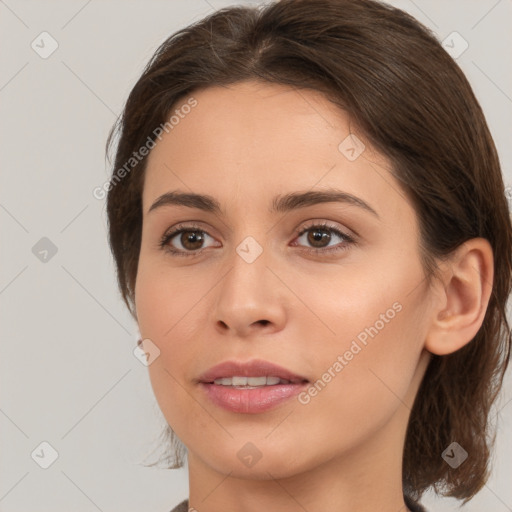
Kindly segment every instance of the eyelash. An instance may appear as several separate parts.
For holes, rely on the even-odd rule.
[[[320,228],[321,230],[330,231],[344,240],[343,245],[339,245],[331,248],[306,248],[305,251],[316,254],[334,253],[345,250],[351,245],[355,244],[355,239],[351,236],[341,231],[336,227],[326,222],[316,223],[306,226],[296,233],[296,239],[308,231]],[[187,225],[179,224],[170,232],[164,233],[158,245],[163,250],[165,250],[174,256],[191,257],[199,255],[205,248],[194,251],[184,251],[175,249],[168,245],[171,240],[177,235],[187,231],[198,232],[209,235],[206,231],[199,226],[195,225]]]

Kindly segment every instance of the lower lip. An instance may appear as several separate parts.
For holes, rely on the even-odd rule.
[[[211,383],[201,383],[201,386],[211,401],[217,405],[232,412],[251,414],[260,413],[274,408],[297,395],[307,386],[307,383],[295,384],[281,384],[249,389],[242,389],[233,387],[218,385]]]

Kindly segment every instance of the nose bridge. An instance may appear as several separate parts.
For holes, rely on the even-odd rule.
[[[272,259],[271,251],[264,246],[264,241],[260,242],[253,236],[246,236],[240,243],[233,248],[233,252],[228,256],[227,263],[229,270],[219,285],[214,314],[214,322],[235,331],[240,335],[249,331],[256,322],[262,325],[272,324],[274,328],[280,327],[284,317],[283,307],[275,288],[270,281],[274,277],[267,267]],[[259,235],[261,240],[264,235]]]
[[[222,287],[223,293],[226,297],[237,301],[240,306],[244,304],[256,303],[259,297],[266,294],[267,280],[267,275],[268,271],[267,266],[270,255],[268,250],[265,249],[263,243],[259,243],[254,236],[246,236],[239,244],[234,247],[228,263],[231,269],[227,275]]]

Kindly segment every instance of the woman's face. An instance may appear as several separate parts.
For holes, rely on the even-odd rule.
[[[389,163],[369,147],[349,122],[348,117],[317,92],[255,82],[205,89],[195,93],[193,107],[179,109],[170,132],[164,133],[149,156],[143,194],[143,231],[136,287],[136,309],[142,338],[151,340],[161,353],[149,366],[151,382],[160,407],[169,424],[189,450],[189,464],[249,478],[287,477],[328,462],[357,460],[375,464],[395,451],[394,461],[400,461],[407,418],[430,355],[423,349],[430,306],[429,293],[420,261],[417,215],[389,169]],[[207,195],[210,202],[189,197],[177,204],[167,193]],[[165,237],[180,227],[189,231]]]

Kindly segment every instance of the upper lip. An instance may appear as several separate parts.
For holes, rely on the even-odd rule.
[[[306,377],[301,376],[273,363],[263,360],[254,359],[246,362],[234,361],[226,361],[212,367],[205,372],[199,377],[199,381],[205,383],[212,383],[215,379],[236,376],[256,377],[267,376],[274,376],[295,383],[304,382],[308,380]]]

